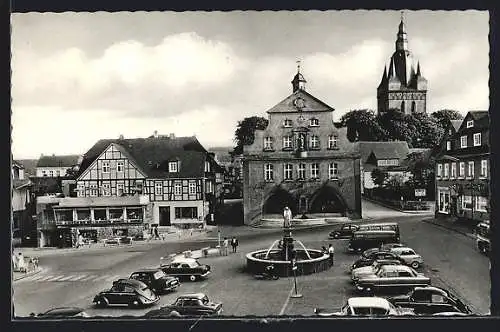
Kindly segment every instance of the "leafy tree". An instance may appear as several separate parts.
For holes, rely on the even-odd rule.
[[[233,150],[233,155],[238,155],[243,153],[243,146],[253,144],[255,137],[255,130],[262,130],[266,128],[268,124],[268,119],[261,117],[254,116],[250,117],[246,117],[241,121],[239,121],[237,127],[235,131],[235,136],[234,140],[237,146]]]
[[[431,114],[431,117],[434,118],[441,129],[446,130],[447,127],[451,120],[463,120],[463,117],[458,111],[446,109],[442,109],[444,110],[439,110]]]
[[[71,167],[67,169],[66,172],[65,176],[67,177],[76,178],[76,176],[78,173],[78,169],[75,167]]]
[[[386,172],[381,171],[379,168],[376,168],[372,170],[371,175],[372,180],[374,184],[378,187],[382,187],[385,185],[386,181],[388,178],[388,173]]]
[[[409,127],[414,131],[411,134],[411,141],[409,142],[409,146],[415,148],[430,148],[435,147],[436,143],[440,141],[443,135],[444,131],[438,124],[436,119],[430,116],[425,113],[415,113],[415,114],[407,116],[406,120],[413,124]]]
[[[412,115],[407,115],[403,113],[396,109],[390,109],[377,117],[377,120],[380,126],[387,132],[387,136],[392,140],[403,141],[407,141],[410,145],[416,130],[417,122]]]
[[[339,122],[341,127],[347,127],[347,139],[352,142],[357,141],[380,141],[387,140],[387,135],[384,130],[379,124],[376,119],[375,113],[371,110],[364,109],[362,110],[353,110],[348,112],[342,116]]]

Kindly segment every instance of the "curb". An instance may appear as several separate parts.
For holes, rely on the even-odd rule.
[[[39,267],[35,270],[31,272],[27,273],[24,274],[17,277],[18,278],[13,278],[13,282],[15,282],[23,279],[37,274],[43,271],[43,269]]]
[[[423,219],[422,221],[445,229],[450,230],[468,237],[473,239],[477,238],[472,233],[468,233],[466,232],[453,227],[432,221],[434,219]]]
[[[433,214],[434,212],[429,209],[430,210],[420,210],[422,211],[414,210],[403,210],[393,206],[371,199],[364,197],[363,199],[369,202],[385,207],[389,209],[403,213],[412,214],[423,214],[421,215],[428,214]]]

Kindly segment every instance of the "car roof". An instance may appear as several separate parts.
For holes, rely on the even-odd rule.
[[[177,299],[182,298],[192,298],[201,299],[205,297],[206,295],[203,293],[192,293],[190,294],[183,294],[177,297],[179,298]]]
[[[122,283],[124,283],[130,285],[134,287],[138,287],[141,288],[148,285],[146,285],[141,281],[133,279],[129,279],[121,278],[123,279],[119,279],[114,282],[113,283],[113,284],[117,282]]]
[[[449,294],[449,292],[441,288],[436,287],[432,286],[427,286],[423,287],[415,287],[414,291],[415,290],[431,290],[443,293],[447,295]]]
[[[376,307],[383,308],[389,310],[390,306],[388,300],[384,298],[378,297],[353,297],[348,299],[348,302],[349,306],[354,307]]]
[[[407,247],[395,247],[390,250],[395,251],[403,251],[408,250],[415,251],[411,248]]]
[[[367,223],[359,224],[359,226],[392,226],[396,225],[398,226],[400,225],[396,222],[381,222],[383,223],[377,222],[379,223]]]
[[[193,258],[179,257],[175,257],[172,261],[172,263],[188,263],[197,262],[197,260]]]
[[[70,314],[77,314],[83,311],[84,311],[84,309],[76,307],[62,307],[58,308],[54,308],[49,310],[42,314],[43,315],[51,315]]]
[[[390,272],[403,271],[401,270],[411,272],[411,268],[405,265],[384,265],[380,268],[386,271]]]
[[[160,269],[156,268],[142,268],[144,269],[140,269],[133,272],[134,273],[145,273],[156,272],[161,271]]]

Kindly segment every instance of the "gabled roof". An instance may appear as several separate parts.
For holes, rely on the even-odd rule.
[[[13,183],[12,181],[13,187],[15,189],[21,189],[28,186],[32,185],[32,183],[29,179],[25,178],[27,179],[13,179]]]
[[[204,174],[204,161],[208,152],[205,149],[195,137],[177,137],[171,138],[167,136],[129,139],[104,139],[100,140],[89,150],[84,154],[78,176],[82,174],[99,156],[110,144],[113,144],[137,165],[149,178],[180,178],[199,177]],[[175,173],[168,173],[168,163],[171,161],[180,161],[180,166],[179,171]]]
[[[74,166],[78,164],[79,155],[58,155],[46,156],[42,155],[39,159],[37,165],[35,166],[40,167],[69,167],[67,168]]]
[[[295,99],[299,97],[304,100],[304,107],[302,108],[302,112],[306,112],[311,111],[316,112],[320,111],[327,112],[331,112],[335,109],[310,94],[304,90],[299,89],[271,108],[266,113],[291,113],[300,112],[294,104]]]
[[[461,125],[463,121],[464,120],[450,120],[451,124],[453,127],[455,131],[458,131],[459,130]]]
[[[20,159],[15,161],[18,162],[16,163],[23,165],[25,172],[26,176],[31,175],[33,176],[36,175],[36,166],[38,162],[38,159]]]
[[[366,163],[372,153],[378,159],[397,159],[402,160],[408,155],[409,151],[408,145],[406,141],[375,142],[360,141],[356,143],[358,143],[358,147],[361,158],[362,163]]]
[[[489,126],[489,112],[487,111],[469,111],[464,118],[464,119],[461,124],[461,125],[457,131],[461,131],[469,128],[466,128],[466,124],[467,120],[472,118],[474,121],[474,128],[488,128]]]
[[[482,111],[469,111],[469,114],[475,119],[473,120],[478,120],[483,118],[485,117],[489,117],[489,113],[490,112],[481,110]]]

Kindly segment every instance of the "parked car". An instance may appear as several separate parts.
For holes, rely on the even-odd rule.
[[[380,268],[376,274],[365,275],[359,278],[355,285],[356,289],[361,292],[365,292],[370,294],[379,293],[405,293],[417,286],[425,286],[430,285],[430,279],[422,274],[417,272],[409,266],[403,265],[385,265]]]
[[[157,294],[163,293],[168,291],[172,291],[180,286],[179,278],[171,276],[167,276],[161,269],[142,269],[135,272],[131,274],[129,278],[141,281],[144,283]]]
[[[405,247],[405,245],[401,243],[384,243],[379,247],[380,251],[390,251],[392,248]]]
[[[351,275],[351,281],[354,283],[358,280],[363,276],[372,274],[376,274],[381,267],[385,265],[400,265],[402,264],[400,260],[382,259],[380,260],[374,260],[372,264],[367,266],[361,267],[356,268],[352,270]]]
[[[348,224],[342,224],[339,229],[333,230],[333,231],[329,233],[329,238],[335,238],[333,239],[342,238],[351,238],[354,232],[358,230],[359,226],[354,224],[350,224],[346,223]]]
[[[220,315],[222,312],[222,303],[211,302],[206,294],[200,293],[196,293],[192,294],[187,294],[179,296],[175,302],[167,307],[165,310],[175,311],[183,316],[190,316],[197,315],[195,316],[206,315]]]
[[[397,255],[405,261],[407,265],[408,265],[415,269],[419,268],[423,263],[423,258],[412,249],[407,247],[396,247],[398,248],[393,248],[389,251]]]
[[[160,269],[168,275],[175,276],[180,278],[184,278],[188,277],[190,281],[194,281],[198,279],[205,278],[211,273],[211,268],[209,265],[201,264],[196,259],[192,258],[177,257],[169,264],[161,264]]]
[[[98,307],[105,307],[111,305],[127,305],[131,307],[136,307],[154,304],[160,300],[160,297],[151,290],[147,285],[140,281],[132,279],[119,279],[114,281],[111,288],[103,291],[96,295],[93,301]]]
[[[330,312],[327,310],[315,308],[314,313],[318,316],[322,317],[341,316],[391,316],[414,315],[412,309],[402,308],[398,308],[384,298],[378,297],[354,297],[349,299],[339,312]]]
[[[33,313],[30,314],[31,317],[44,318],[50,319],[73,318],[83,318],[90,317],[85,311],[84,309],[76,307],[61,307],[57,308],[53,308],[43,313],[36,315]]]
[[[388,298],[390,302],[397,306],[414,309],[416,314],[427,315],[432,315],[442,313],[458,312],[465,314],[472,314],[471,309],[459,299],[448,291],[441,288],[430,286],[425,287],[417,287],[409,293],[405,295],[395,296]]]
[[[356,268],[372,265],[375,260],[394,260],[398,261],[402,264],[405,264],[405,261],[394,253],[383,251],[379,251],[369,255],[368,257],[364,257],[362,256],[352,264],[351,269],[351,271]]]
[[[383,251],[379,248],[369,248],[362,252],[361,256],[364,257],[368,257],[372,254],[376,252]]]

